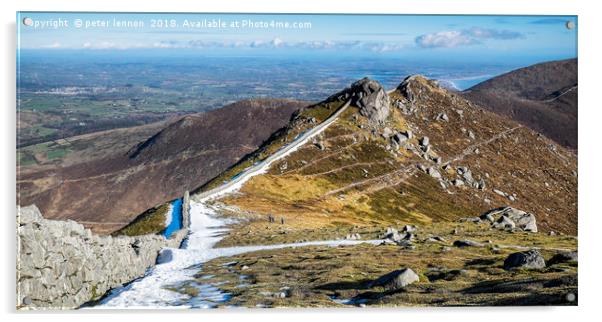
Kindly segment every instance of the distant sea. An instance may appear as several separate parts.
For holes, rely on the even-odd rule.
[[[378,80],[388,89],[395,88],[406,76],[417,73],[438,80],[442,85],[455,90],[463,90],[495,76],[523,66],[516,63],[449,62],[433,61],[409,61],[394,57],[368,56],[364,57],[268,56],[204,56],[197,53],[170,55],[150,54],[124,51],[91,52],[63,51],[44,52],[36,51],[22,51],[19,60],[19,85],[22,90],[33,92],[44,92],[68,87],[119,88],[126,90],[140,85],[175,93],[179,92],[198,97],[217,97],[225,103],[247,98],[260,97],[274,97],[318,101],[350,85],[353,81],[366,77]]]

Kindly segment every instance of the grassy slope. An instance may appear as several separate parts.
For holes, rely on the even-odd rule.
[[[166,203],[150,209],[140,215],[130,223],[112,234],[114,236],[124,235],[129,236],[136,236],[150,234],[159,234],[167,227],[165,226],[166,216],[169,209],[170,203]]]
[[[363,245],[340,247],[308,247],[256,252],[212,260],[205,264],[197,276],[199,283],[220,283],[218,287],[234,296],[225,304],[252,307],[259,305],[271,307],[282,306],[291,307],[344,306],[331,300],[332,296],[343,299],[359,298],[366,299],[369,306],[399,306],[512,305],[526,305],[577,304],[567,302],[564,296],[569,293],[577,294],[577,264],[557,264],[542,270],[509,272],[502,269],[503,262],[507,255],[519,249],[503,246],[524,245],[543,248],[542,253],[547,261],[561,249],[576,249],[577,241],[573,237],[489,230],[487,225],[483,224],[442,222],[418,227],[416,249],[403,249],[398,246],[383,246]],[[420,281],[401,292],[386,292],[380,287],[369,287],[368,283],[379,276],[403,267],[411,267],[420,277]],[[330,237],[353,232],[361,233],[364,238],[376,238],[382,231],[351,227],[347,229],[329,229]],[[466,238],[485,243],[485,248],[458,248],[450,245],[454,240]],[[172,290],[195,296],[196,289],[185,284]],[[268,294],[281,292],[282,287],[290,287],[290,296],[282,298]],[[442,243],[425,241],[431,235],[442,236],[447,241]],[[455,228],[459,231],[458,236],[451,233]]]

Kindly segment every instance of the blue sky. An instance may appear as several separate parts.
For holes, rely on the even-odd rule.
[[[23,12],[17,14],[20,48],[45,50],[70,49],[97,51],[141,50],[158,52],[171,50],[209,52],[224,54],[236,54],[243,53],[287,55],[295,53],[325,55],[377,55],[429,59],[442,59],[464,61],[496,59],[504,58],[509,59],[547,60],[573,57],[577,57],[577,16],[437,16],[407,15],[311,15],[189,14],[73,13],[35,13]],[[218,21],[220,28],[206,26],[201,23]],[[30,18],[33,26],[26,26],[22,23],[25,18]],[[566,27],[567,21],[572,21],[576,28],[570,29]],[[125,27],[116,26],[115,22],[130,23]],[[135,21],[142,21],[136,26],[131,26]],[[78,29],[76,21],[82,22]],[[251,29],[249,22],[256,25]]]

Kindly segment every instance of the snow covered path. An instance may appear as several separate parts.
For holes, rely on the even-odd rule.
[[[210,285],[196,284],[200,294],[194,298],[163,288],[167,286],[194,280],[194,275],[200,271],[203,263],[215,258],[262,250],[280,249],[291,247],[320,246],[333,246],[355,245],[363,243],[380,244],[383,240],[335,240],[285,244],[214,248],[215,244],[222,238],[222,234],[228,230],[225,226],[228,222],[222,219],[217,218],[215,210],[203,203],[191,202],[191,221],[190,234],[187,241],[182,249],[164,249],[162,257],[169,258],[165,253],[171,253],[171,260],[161,263],[150,269],[146,276],[118,289],[114,290],[95,308],[206,308],[227,299],[227,295]]]

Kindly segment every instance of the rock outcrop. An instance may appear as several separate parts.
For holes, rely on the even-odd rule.
[[[439,85],[435,80],[428,79],[421,75],[415,74],[407,77],[401,82],[397,89],[409,102],[413,102],[420,98],[424,95],[428,95],[430,90],[435,89],[442,90]]]
[[[385,90],[379,82],[368,78],[364,78],[354,83],[348,88],[328,99],[347,100],[351,99],[351,104],[360,108],[360,114],[368,118],[372,126],[379,126],[386,120],[390,113],[389,104],[390,104],[389,97]]]
[[[98,299],[111,289],[122,285],[144,275],[145,271],[155,264],[159,251],[165,247],[178,247],[187,234],[187,230],[183,229],[173,234],[171,238],[167,239],[159,235],[149,235],[130,237],[124,236],[116,237],[96,235],[75,221],[45,220],[36,205],[19,208],[17,218],[18,247],[17,278],[17,304],[19,309],[65,309],[76,308],[89,301]]]

